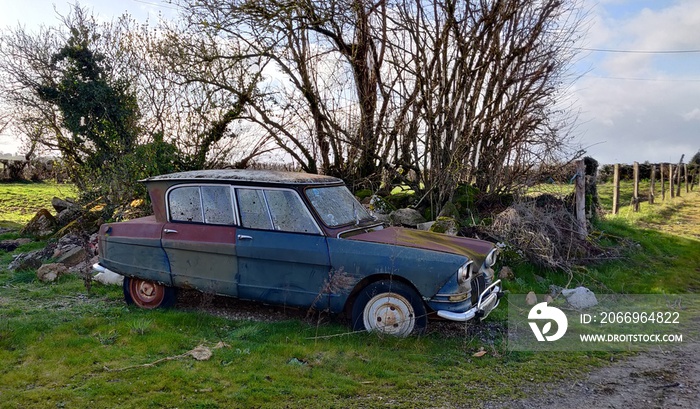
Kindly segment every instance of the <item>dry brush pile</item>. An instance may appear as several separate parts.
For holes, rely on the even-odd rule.
[[[532,263],[547,268],[569,270],[576,265],[586,264],[610,251],[604,248],[591,237],[581,238],[578,234],[578,223],[571,206],[565,201],[548,194],[544,194],[534,198],[527,197],[515,203],[495,217],[492,225],[488,227],[488,234],[495,239],[509,247],[515,249]]]

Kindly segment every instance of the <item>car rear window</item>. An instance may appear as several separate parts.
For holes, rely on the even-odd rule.
[[[168,196],[168,202],[171,221],[180,222],[192,222],[222,225],[231,225],[235,223],[230,186],[189,186],[177,187],[171,190]]]
[[[172,190],[169,195],[170,220],[174,221],[197,222],[203,222],[203,219],[199,187],[193,186],[188,187],[181,187]]]

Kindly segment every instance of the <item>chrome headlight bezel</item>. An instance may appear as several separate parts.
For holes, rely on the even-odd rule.
[[[489,268],[493,267],[496,263],[498,258],[498,252],[499,254],[498,248],[494,247],[488,254],[485,259],[484,262],[484,266],[485,268]]]
[[[457,275],[457,281],[459,285],[468,284],[471,279],[473,271],[473,261],[471,260],[462,265],[458,270]]]

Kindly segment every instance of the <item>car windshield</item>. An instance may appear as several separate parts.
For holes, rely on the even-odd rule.
[[[359,203],[348,189],[344,186],[334,186],[328,187],[310,188],[306,189],[306,194],[312,205],[325,224],[330,227],[336,227],[351,224],[358,224],[362,221],[373,219],[364,207]]]

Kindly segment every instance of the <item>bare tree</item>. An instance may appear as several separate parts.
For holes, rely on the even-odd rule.
[[[505,0],[476,2],[450,1],[444,3],[402,2],[397,6],[394,37],[402,44],[392,59],[392,65],[402,68],[411,60],[407,70],[411,75],[401,77],[402,86],[415,101],[415,108],[405,112],[415,112],[406,125],[410,129],[419,130],[420,147],[414,150],[414,160],[420,163],[425,171],[427,184],[436,188],[442,202],[448,199],[458,181],[472,182],[484,192],[499,192],[508,189],[534,165],[562,151],[567,142],[566,134],[568,123],[559,121],[568,117],[557,115],[557,95],[565,81],[566,70],[572,58],[572,46],[577,37],[582,19],[574,3],[567,3],[556,0],[536,2]],[[400,143],[406,153],[410,142]]]
[[[187,45],[187,38],[178,37],[183,46],[195,50],[201,61],[241,61],[252,58],[261,75],[245,118],[260,125],[305,171],[337,174],[348,179],[377,178],[379,170],[412,170],[418,180],[438,190],[440,203],[448,200],[457,182],[472,182],[484,192],[508,191],[534,164],[560,153],[567,145],[567,117],[558,114],[557,95],[567,83],[566,70],[573,56],[572,46],[580,32],[581,15],[576,1],[547,0],[536,2],[522,0],[476,1],[450,0],[446,2],[398,1],[275,2],[183,0],[180,4],[193,32],[204,32],[209,45],[217,53],[204,53],[208,47]],[[225,78],[208,75],[208,79],[192,76],[191,81],[207,81],[211,85],[226,89]]]

